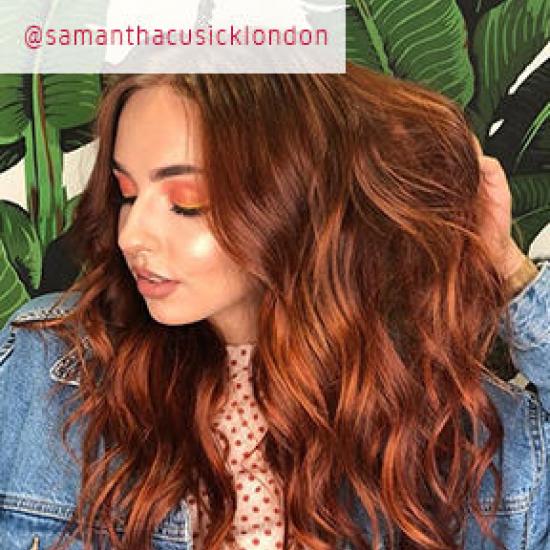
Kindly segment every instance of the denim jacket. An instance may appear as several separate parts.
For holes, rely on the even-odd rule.
[[[62,405],[78,384],[77,359],[51,331],[29,331],[12,326],[12,320],[46,319],[63,315],[71,308],[70,303],[51,310],[57,295],[49,294],[32,300],[15,313],[0,333],[0,550],[45,550],[51,546],[63,528],[75,505],[80,484],[79,469],[61,444],[59,430],[66,413]],[[509,342],[514,363],[537,388],[537,394],[487,377],[486,391],[498,410],[505,432],[503,444],[494,460],[503,477],[503,493],[493,530],[509,550],[550,550],[550,263],[543,263],[539,275],[508,306],[512,322],[510,333],[501,322],[500,332]],[[183,502],[171,511],[155,531],[153,542],[155,550],[192,550],[192,538],[188,510]],[[473,517],[469,516],[465,536],[466,550],[493,550],[497,547],[482,535]],[[491,476],[487,475],[483,481],[480,495],[482,506],[488,509],[494,493]],[[357,522],[369,533],[367,515],[357,506]],[[78,431],[71,430],[68,438],[71,448],[78,449]],[[62,390],[50,396],[49,391],[59,384]],[[79,541],[71,545],[71,550],[82,549]]]

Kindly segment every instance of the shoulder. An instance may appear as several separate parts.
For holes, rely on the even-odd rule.
[[[513,453],[519,452],[521,446],[517,443],[524,442],[529,453],[533,447],[543,450],[547,446],[541,441],[537,441],[544,437],[545,431],[544,424],[548,423],[549,417],[537,394],[522,388],[512,383],[503,381],[491,374],[485,374],[483,385],[486,394],[495,407],[503,425],[504,433],[504,451],[506,451],[506,445],[510,445]],[[539,457],[536,461],[539,469],[544,461],[543,457]],[[536,459],[536,454],[530,454],[532,459]]]
[[[74,309],[81,294],[75,292],[71,293],[53,292],[33,298],[18,309],[11,317],[8,323],[15,321],[36,320],[56,318],[61,317]]]
[[[40,379],[43,374],[49,373],[51,379],[55,380],[55,371],[63,361],[68,351],[65,342],[51,329],[27,329],[24,324],[27,321],[37,321],[61,318],[72,311],[78,302],[79,294],[75,293],[68,294],[57,292],[33,298],[14,313],[0,332],[0,383],[5,387],[6,383],[12,386],[30,376],[32,380]],[[87,341],[83,336],[82,341]]]
[[[61,293],[41,296],[30,301],[13,314],[0,333],[0,532],[9,531],[14,539],[14,544],[27,539],[26,548],[31,546],[31,534],[40,535],[41,543],[49,547],[48,541],[53,538],[54,527],[70,516],[80,482],[79,471],[63,444],[62,431],[63,425],[78,403],[72,397],[78,397],[75,387],[70,384],[59,384],[52,374],[70,353],[67,344],[50,329],[29,329],[19,322],[60,318],[76,305],[76,297],[71,297],[71,301],[60,303]],[[79,431],[73,429],[68,433],[67,444],[77,454],[80,447]]]
[[[522,409],[532,403],[536,405],[537,398],[535,394],[511,382],[505,381],[488,371],[483,374],[482,381],[483,388],[486,394],[495,406],[502,420],[505,420],[509,414],[516,414]]]
[[[535,505],[543,496],[548,479],[547,463],[548,459],[547,441],[548,427],[550,419],[537,395],[512,384],[502,381],[491,375],[487,375],[484,384],[486,394],[494,405],[500,418],[503,428],[503,444],[494,458],[494,462],[502,476],[503,488],[503,510],[527,509]],[[485,479],[480,495],[482,500],[489,502],[494,495],[494,487],[491,479]]]
[[[31,300],[13,314],[0,333],[0,427],[0,443],[4,450],[11,449],[21,438],[28,442],[48,432],[52,419],[57,416],[63,401],[73,393],[71,386],[78,384],[78,379],[73,376],[64,380],[56,376],[56,372],[68,372],[67,364],[75,365],[74,372],[78,372],[76,356],[71,360],[71,350],[62,338],[51,329],[31,329],[19,324],[20,322],[58,318],[69,312],[77,302],[77,297],[73,296],[62,304],[60,303],[61,293],[43,295]],[[2,459],[6,459],[6,453],[0,453]],[[56,387],[63,391],[54,393]],[[58,382],[65,382],[61,387]]]

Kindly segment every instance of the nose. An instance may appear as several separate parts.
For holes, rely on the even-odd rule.
[[[160,230],[157,210],[159,207],[159,200],[153,193],[139,193],[133,204],[125,205],[121,208],[119,215],[118,230],[118,246],[126,256],[131,256],[136,255],[143,251],[154,251],[158,247],[160,236],[159,232]]]

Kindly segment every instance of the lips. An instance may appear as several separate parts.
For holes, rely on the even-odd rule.
[[[161,299],[166,298],[174,292],[179,287],[179,282],[169,279],[149,270],[141,268],[133,268],[133,273],[136,278],[137,288],[142,295],[146,298],[155,299]]]
[[[145,279],[151,282],[159,283],[162,282],[167,282],[171,280],[154,272],[141,268],[135,268],[132,270],[136,279]]]

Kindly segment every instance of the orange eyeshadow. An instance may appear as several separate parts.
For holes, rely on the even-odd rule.
[[[191,179],[172,179],[162,182],[162,192],[168,196],[171,203],[181,207],[191,208],[192,207],[204,207],[209,203],[203,186],[199,181]],[[131,178],[120,172],[114,170],[113,174],[118,184],[122,196],[126,198],[134,198],[137,194],[137,189]]]
[[[183,207],[203,207],[208,203],[207,198],[199,183],[195,181],[183,180],[171,180],[164,183],[163,187],[163,191],[168,194],[170,201],[174,204]]]

